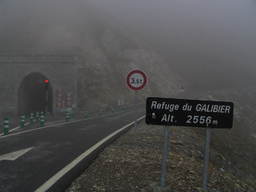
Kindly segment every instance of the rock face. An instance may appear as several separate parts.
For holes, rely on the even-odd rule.
[[[147,96],[170,96],[182,91],[182,80],[171,71],[171,66],[164,61],[161,57],[152,50],[142,41],[140,41],[126,29],[122,29],[120,25],[111,23],[111,19],[107,19],[102,15],[98,14],[97,10],[90,11],[90,7],[86,7],[85,14],[81,15],[82,10],[77,14],[65,16],[58,18],[54,22],[46,19],[40,22],[47,24],[47,28],[36,28],[39,24],[32,18],[31,23],[27,23],[21,28],[17,28],[18,35],[13,32],[7,36],[3,30],[0,34],[0,39],[4,42],[0,46],[1,54],[7,56],[12,60],[16,58],[17,63],[0,64],[1,71],[5,71],[7,67],[13,70],[12,76],[17,73],[21,74],[20,81],[25,78],[26,74],[21,73],[22,68],[27,68],[29,72],[40,72],[47,77],[49,73],[51,78],[58,84],[52,86],[54,94],[58,88],[71,90],[77,99],[75,103],[80,110],[90,110],[102,106],[122,104],[128,104],[135,101],[135,95],[140,102]],[[129,90],[126,84],[126,76],[132,69],[141,69],[146,73],[149,79],[148,83],[144,90],[134,93],[134,91]],[[37,60],[33,65],[30,60],[36,55],[44,56],[50,58],[50,55],[60,56],[64,57],[68,56],[75,58],[73,64],[70,65],[70,75],[64,58],[63,62],[63,68],[61,63],[50,62],[46,64]],[[4,84],[13,84],[14,92],[7,92],[13,99],[9,102],[13,103],[11,111],[13,112],[17,111],[17,106],[14,101],[18,100],[17,90],[20,82],[10,80]],[[16,55],[25,55],[30,55],[24,60],[21,56],[19,62]],[[53,105],[56,106],[57,99],[55,93],[53,100]],[[25,29],[29,30],[32,35],[21,32]],[[68,84],[61,80],[72,79]],[[77,21],[77,17],[83,16],[83,20]],[[22,61],[24,63],[18,67],[14,67]],[[47,70],[42,70],[45,65],[49,66]],[[53,75],[56,71],[60,71],[55,76]],[[1,99],[5,93],[1,92]],[[51,10],[49,7],[49,15],[51,15]],[[57,12],[61,17],[62,12]],[[69,86],[70,82],[75,85]],[[3,104],[6,99],[2,99]]]

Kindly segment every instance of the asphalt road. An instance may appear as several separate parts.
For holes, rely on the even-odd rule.
[[[7,137],[0,137],[0,192],[30,192],[34,191],[51,177],[77,157],[96,143],[110,134],[143,115],[143,111],[131,111],[129,112],[123,112],[117,115],[93,119],[66,125],[62,125],[23,133]],[[24,149],[29,149],[26,153],[15,160],[1,160],[5,154],[17,151]]]

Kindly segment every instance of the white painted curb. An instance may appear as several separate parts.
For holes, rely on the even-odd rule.
[[[109,140],[111,139],[119,133],[130,127],[132,125],[138,121],[139,121],[145,118],[145,116],[143,116],[138,119],[128,124],[116,131],[106,137],[100,141],[84,152],[70,163],[67,165],[53,176],[47,181],[43,184],[37,189],[36,188],[35,192],[45,192],[48,190],[58,181],[66,174],[78,165],[81,161],[87,157],[99,148],[105,143]]]
[[[57,121],[49,122],[49,124],[43,127],[39,127],[35,128],[22,131],[19,132],[6,135],[0,134],[0,139],[2,139],[13,136],[18,135],[20,135],[26,133],[32,132],[43,129],[51,127],[55,127],[58,126],[71,124],[84,121],[90,120],[92,119],[106,117],[111,116],[116,114],[118,113],[111,113],[113,114],[104,115],[96,117],[92,117],[83,119],[79,119],[68,122],[60,120]],[[17,128],[14,128],[9,131],[10,133],[14,131],[19,129],[19,127],[15,127]]]

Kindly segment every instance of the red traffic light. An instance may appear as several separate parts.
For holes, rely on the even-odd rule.
[[[45,84],[48,84],[49,82],[48,78],[47,80],[46,78],[44,81]]]

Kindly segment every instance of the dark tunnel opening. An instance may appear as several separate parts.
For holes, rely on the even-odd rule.
[[[21,115],[28,114],[34,112],[51,112],[52,114],[53,106],[53,102],[52,87],[50,81],[45,76],[40,73],[31,73],[25,77],[21,83],[21,84],[18,91],[18,114]]]

